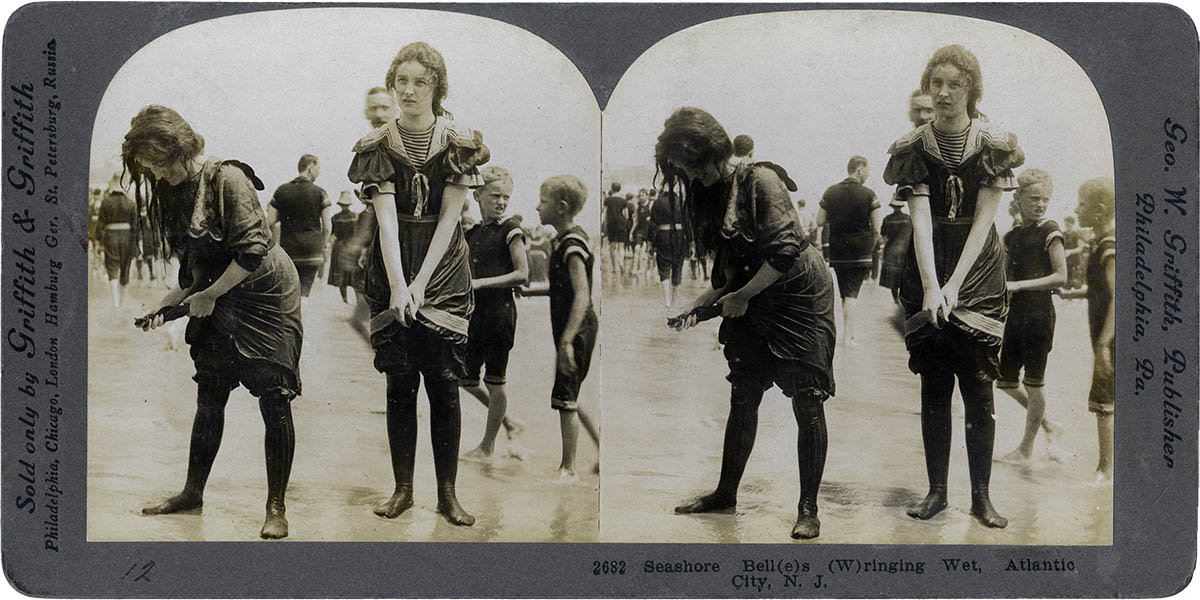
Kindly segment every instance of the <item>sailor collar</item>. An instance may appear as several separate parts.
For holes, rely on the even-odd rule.
[[[1010,135],[997,127],[980,119],[976,118],[971,120],[967,134],[962,156],[960,162],[964,162],[982,150],[985,146],[1000,149],[1012,151],[1013,147]],[[942,155],[936,139],[932,122],[923,125],[913,130],[895,142],[889,150],[889,154],[896,154],[912,146],[919,146],[928,154],[941,159]]]
[[[356,143],[353,152],[360,152],[378,146],[382,146],[390,150],[411,166],[418,164],[409,155],[403,143],[399,128],[399,119],[393,119],[386,124],[374,130]],[[472,139],[473,135],[470,130],[460,126],[445,117],[436,117],[433,126],[433,130],[426,161],[441,152],[449,145],[451,139],[460,138]]]

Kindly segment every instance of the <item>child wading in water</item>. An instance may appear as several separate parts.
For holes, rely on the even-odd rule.
[[[549,267],[551,318],[552,330],[556,346],[556,373],[551,399],[552,408],[559,411],[562,440],[562,456],[559,481],[565,483],[576,481],[575,462],[579,425],[581,422],[598,447],[598,433],[590,417],[578,407],[577,398],[581,385],[587,374],[598,331],[598,318],[592,308],[591,299],[592,274],[594,260],[585,231],[572,220],[582,210],[588,190],[578,178],[570,175],[559,175],[542,182],[537,210],[542,223],[553,227],[559,232],[553,241]]]
[[[1110,483],[1113,475],[1114,372],[1113,355],[1115,337],[1113,299],[1115,280],[1115,238],[1114,181],[1110,178],[1097,178],[1085,182],[1079,189],[1076,213],[1081,227],[1091,228],[1094,233],[1091,252],[1086,268],[1088,311],[1088,320],[1094,355],[1093,375],[1088,399],[1089,411],[1096,414],[1099,446],[1099,458],[1096,474],[1097,482]]]
[[[514,438],[524,427],[506,416],[507,399],[505,387],[508,359],[514,340],[517,317],[513,288],[528,283],[529,273],[525,237],[519,217],[505,217],[513,186],[511,174],[503,168],[493,166],[480,171],[484,186],[475,190],[474,197],[479,204],[482,222],[471,227],[465,234],[470,251],[472,285],[475,295],[475,309],[470,321],[466,360],[467,377],[460,382],[461,386],[488,408],[488,416],[482,441],[479,446],[464,455],[464,459],[488,462],[492,459],[497,433],[503,424],[509,441],[508,454],[521,460],[522,452]],[[480,384],[480,372],[485,364],[486,374]]]
[[[1063,286],[1068,281],[1063,235],[1057,223],[1044,217],[1054,189],[1048,172],[1037,169],[1027,169],[1020,174],[1014,198],[1020,213],[1022,225],[1008,232],[1004,237],[1007,260],[1007,285],[1010,301],[1009,311],[1003,334],[1000,358],[1000,374],[996,387],[1011,396],[1028,410],[1023,438],[1017,448],[1002,458],[1008,462],[1028,462],[1032,456],[1034,442],[1039,428],[1045,428],[1050,445],[1058,427],[1045,418],[1044,378],[1048,355],[1052,346],[1055,324],[1055,312],[1051,292]],[[1018,386],[1018,379],[1024,368],[1024,393]],[[1052,458],[1058,458],[1052,446],[1050,453]]]

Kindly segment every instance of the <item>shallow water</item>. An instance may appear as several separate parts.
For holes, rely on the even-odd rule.
[[[385,428],[384,378],[372,368],[370,347],[349,325],[352,307],[342,303],[336,289],[318,283],[303,306],[306,339],[301,362],[304,395],[293,402],[297,444],[287,499],[290,541],[596,541],[599,477],[591,472],[598,452],[587,436],[581,435],[578,460],[579,484],[556,484],[561,449],[557,414],[548,405],[554,364],[547,299],[521,299],[516,345],[510,360],[508,375],[509,414],[526,423],[520,442],[527,454],[522,462],[507,457],[503,431],[499,437],[495,462],[491,466],[460,461],[457,482],[459,500],[478,520],[471,528],[453,527],[438,516],[425,393],[418,402],[419,429],[414,508],[392,521],[375,516],[371,507],[391,494],[393,486]],[[177,492],[183,485],[195,398],[194,369],[186,350],[166,351],[167,336],[160,331],[143,333],[130,324],[165,293],[160,287],[129,287],[133,301],[115,312],[105,283],[93,275],[89,283],[88,540],[245,541],[258,539],[266,493],[261,419],[256,401],[242,387],[232,393],[227,409],[223,442],[207,486],[203,513],[145,517],[139,510]],[[467,393],[461,393],[462,452],[475,448],[482,435],[487,410]],[[581,404],[595,413],[598,408],[599,369],[595,370],[581,393]]]
[[[920,430],[918,377],[910,373],[889,292],[868,281],[860,294],[858,347],[837,346],[835,356],[836,396],[825,403],[830,443],[819,500],[822,528],[817,543],[870,543],[1107,545],[1112,543],[1112,487],[1092,484],[1097,457],[1095,419],[1085,408],[1092,363],[1084,302],[1056,300],[1057,324],[1054,349],[1050,355],[1046,391],[1049,418],[1064,426],[1058,442],[1067,455],[1061,463],[1047,459],[1044,434],[1040,435],[1030,466],[994,463],[991,481],[992,501],[1010,523],[1004,530],[987,529],[969,516],[969,488],[961,403],[956,393],[948,509],[926,522],[907,517],[905,507],[921,500],[927,487]],[[711,490],[718,476],[729,389],[726,364],[716,342],[717,319],[680,334],[665,326],[666,311],[658,282],[606,276],[602,314],[603,384],[605,402],[603,482],[601,488],[601,538],[613,541],[759,543],[788,542],[799,496],[795,421],[788,401],[776,387],[766,393],[761,407],[757,442],[739,490],[739,503],[734,514],[686,516],[672,514],[674,505]],[[996,391],[996,456],[1017,447],[1024,425],[1024,410],[1004,393]],[[705,285],[684,275],[683,302],[691,301]]]

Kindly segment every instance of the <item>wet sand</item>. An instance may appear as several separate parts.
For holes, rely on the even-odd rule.
[[[303,306],[306,340],[300,364],[304,395],[292,402],[297,443],[287,500],[291,541],[596,541],[599,477],[591,472],[598,451],[585,434],[581,436],[578,460],[580,482],[569,486],[556,484],[561,448],[557,413],[548,407],[553,375],[553,350],[546,297],[519,300],[517,337],[508,372],[509,414],[526,423],[520,442],[527,452],[523,462],[508,458],[502,431],[493,466],[460,461],[457,486],[461,503],[478,521],[468,529],[449,525],[438,515],[425,393],[418,401],[419,429],[414,509],[392,521],[375,516],[370,509],[390,495],[393,487],[385,425],[384,377],[373,369],[369,347],[349,323],[353,307],[343,304],[336,289],[319,283]],[[88,541],[258,541],[266,493],[262,422],[256,400],[241,387],[234,391],[227,407],[223,442],[206,489],[203,513],[145,517],[139,511],[182,489],[196,392],[188,350],[167,351],[167,336],[160,331],[145,333],[132,327],[132,319],[147,312],[165,291],[160,287],[130,285],[131,300],[119,311],[113,310],[106,282],[92,275],[89,284],[88,486]],[[475,448],[482,435],[487,409],[464,392],[460,397],[462,420],[461,452]],[[600,368],[595,367],[581,394],[581,404],[597,416]]]
[[[1092,360],[1086,322],[1086,301],[1056,299],[1057,328],[1047,374],[1047,416],[1064,427],[1058,441],[1067,456],[1061,463],[1047,459],[1044,434],[1040,435],[1029,467],[994,463],[990,493],[997,510],[1010,520],[1007,529],[992,531],[969,516],[969,489],[961,404],[956,391],[948,509],[926,522],[907,517],[904,508],[921,500],[928,488],[920,430],[918,378],[907,370],[907,354],[893,322],[895,312],[889,292],[868,281],[860,294],[858,347],[837,346],[835,357],[837,396],[825,402],[830,446],[819,498],[821,528],[817,543],[1106,545],[1112,543],[1112,487],[1093,485],[1097,453],[1095,417],[1085,408]],[[601,538],[609,542],[788,543],[799,497],[795,422],[789,402],[776,387],[765,393],[756,444],[741,485],[735,514],[673,515],[673,506],[712,490],[719,474],[722,437],[728,410],[727,366],[716,344],[717,319],[680,334],[666,327],[661,287],[654,281],[620,280],[606,272],[602,318],[603,384],[605,403],[603,484],[601,488]],[[996,457],[1018,446],[1024,425],[1025,411],[1005,393],[996,391]],[[706,283],[692,282],[685,272],[682,302],[690,302]]]

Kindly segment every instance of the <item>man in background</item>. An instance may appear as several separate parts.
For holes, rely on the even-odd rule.
[[[856,345],[854,322],[854,307],[863,282],[870,275],[873,251],[878,237],[880,204],[874,192],[863,185],[869,175],[868,161],[863,156],[853,156],[847,164],[848,178],[827,189],[822,198],[817,218],[818,225],[829,225],[829,249],[830,265],[835,271],[843,309],[843,342],[848,346]]]
[[[330,202],[325,191],[314,183],[320,172],[318,158],[310,154],[305,154],[298,160],[298,177],[278,187],[268,205],[267,223],[270,228],[280,225],[276,239],[292,260],[300,277],[302,297],[308,298],[314,281],[324,262],[324,249],[329,237],[331,226]]]

